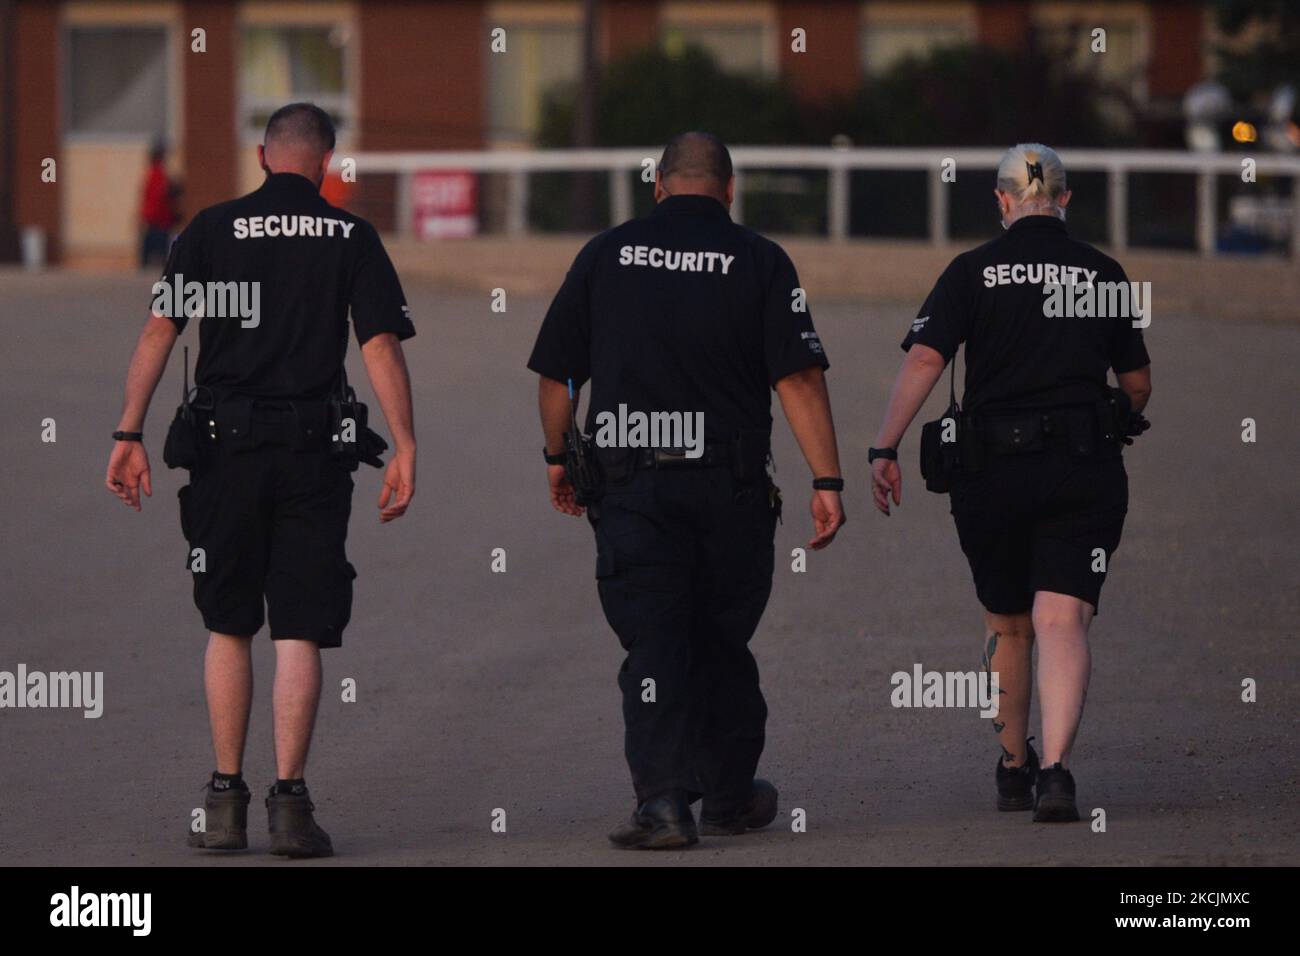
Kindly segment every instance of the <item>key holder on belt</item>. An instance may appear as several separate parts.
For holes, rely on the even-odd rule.
[[[377,468],[383,466],[381,454],[389,448],[386,440],[368,427],[368,407],[358,400],[354,389],[348,384],[345,367],[340,367],[338,393],[328,399],[328,429],[330,453],[343,459],[354,471],[361,462]],[[352,439],[347,438],[350,430]]]
[[[565,451],[565,460],[564,464],[566,475],[575,492],[575,500],[578,505],[585,506],[598,498],[603,488],[603,473],[595,453],[594,439],[581,431],[577,418],[578,403],[572,379],[567,380],[570,405],[570,428],[562,435]]]
[[[205,431],[209,441],[215,442],[218,436],[214,413],[215,401],[212,391],[208,387],[195,385],[191,390],[188,373],[188,346],[183,346],[183,382],[182,405],[192,427],[199,428],[195,412],[206,412],[206,423],[201,426]]]
[[[183,348],[183,375],[182,400],[169,427],[163,450],[163,462],[170,468],[193,469],[199,465],[205,454],[204,446],[215,443],[217,438],[217,428],[215,420],[215,400],[211,390],[203,386],[190,387],[188,371],[188,346]]]

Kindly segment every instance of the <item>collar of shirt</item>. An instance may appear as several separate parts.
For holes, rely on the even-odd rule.
[[[697,194],[680,194],[668,196],[654,207],[654,216],[673,215],[704,215],[715,216],[729,219],[729,214],[725,206],[713,197]]]
[[[1012,223],[1008,229],[1009,233],[1020,230],[1042,230],[1066,233],[1066,229],[1064,221],[1053,215],[1029,215],[1021,218]]]
[[[264,194],[314,196],[319,197],[319,188],[307,178],[301,174],[289,172],[280,173],[270,173],[258,191]]]

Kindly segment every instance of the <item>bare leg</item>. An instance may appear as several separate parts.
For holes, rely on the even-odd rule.
[[[1030,614],[1000,615],[985,611],[986,637],[983,665],[985,671],[997,672],[999,690],[998,715],[991,720],[1003,749],[1003,764],[1008,767],[1022,766],[1027,758],[1027,736],[1032,688],[1032,656],[1034,630]]]
[[[1042,716],[1044,749],[1043,764],[1048,767],[1057,762],[1066,768],[1082,716],[1090,675],[1091,660],[1087,637],[1088,629],[1095,612],[1093,606],[1077,598],[1052,592],[1041,591],[1036,594],[1032,614],[1033,626],[1039,641],[1038,681]]]
[[[314,641],[281,639],[274,642],[277,658],[273,697],[275,747],[278,779],[297,779],[303,777],[321,689],[321,668],[319,647]]]
[[[253,678],[251,656],[251,638],[211,632],[205,655],[205,686],[217,772],[224,774],[237,774],[241,772],[253,691]]]

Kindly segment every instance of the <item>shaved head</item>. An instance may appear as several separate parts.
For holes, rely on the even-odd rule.
[[[660,180],[668,186],[670,192],[679,191],[672,186],[684,187],[680,191],[695,192],[718,196],[724,193],[733,175],[732,161],[728,149],[717,136],[706,132],[692,131],[677,135],[666,146],[659,166]]]
[[[325,157],[334,149],[336,140],[334,124],[327,113],[315,104],[301,102],[287,105],[277,110],[271,115],[266,128],[264,144],[264,165],[272,172],[296,172],[317,180]]]

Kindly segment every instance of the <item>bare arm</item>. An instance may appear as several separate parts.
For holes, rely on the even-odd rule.
[[[926,345],[914,344],[908,351],[893,387],[883,422],[872,447],[879,448],[897,448],[908,428],[944,371],[946,364],[940,352]],[[873,497],[878,510],[888,516],[890,512],[889,497],[892,492],[894,504],[901,504],[901,470],[896,460],[878,459],[872,464],[873,486]]]
[[[569,397],[567,384],[539,375],[539,409],[547,454],[555,455],[564,452],[563,434],[569,429],[572,404]],[[552,505],[557,511],[573,516],[581,516],[585,509],[577,504],[574,490],[566,475],[563,465],[548,465],[548,478]]]
[[[1148,365],[1140,369],[1117,374],[1116,378],[1119,386],[1129,397],[1133,412],[1140,412],[1144,409],[1151,395],[1151,379],[1150,366]]]
[[[782,378],[774,385],[786,417],[814,477],[841,477],[836,438],[824,372],[821,368],[813,367]]]
[[[815,367],[786,376],[774,385],[787,419],[814,477],[841,477],[836,438],[828,391],[823,370]],[[807,545],[815,551],[828,546],[846,520],[839,492],[814,490],[811,507],[814,523],[814,535]]]
[[[128,369],[122,412],[119,420],[118,431],[141,432],[153,394],[166,366],[172,348],[178,336],[176,325],[171,319],[151,314],[142,331]]]
[[[926,400],[945,368],[946,363],[938,351],[925,345],[914,344],[908,351],[893,387],[884,420],[873,444],[877,448],[896,448],[901,441],[907,429]]]
[[[150,315],[139,338],[128,369],[122,410],[117,430],[131,432],[141,432],[152,397],[163,372],[177,336],[176,325],[168,318]],[[105,484],[109,491],[135,510],[141,510],[140,492],[152,496],[150,468],[143,442],[120,441],[115,443],[107,470]]]
[[[547,454],[559,454],[564,451],[563,436],[569,427],[571,405],[566,384],[543,376],[539,376],[539,409]]]
[[[378,503],[381,523],[386,523],[404,514],[415,492],[416,443],[413,427],[413,411],[409,374],[400,342],[393,333],[381,333],[367,340],[361,349],[367,372],[394,441],[394,454],[387,467]]]

